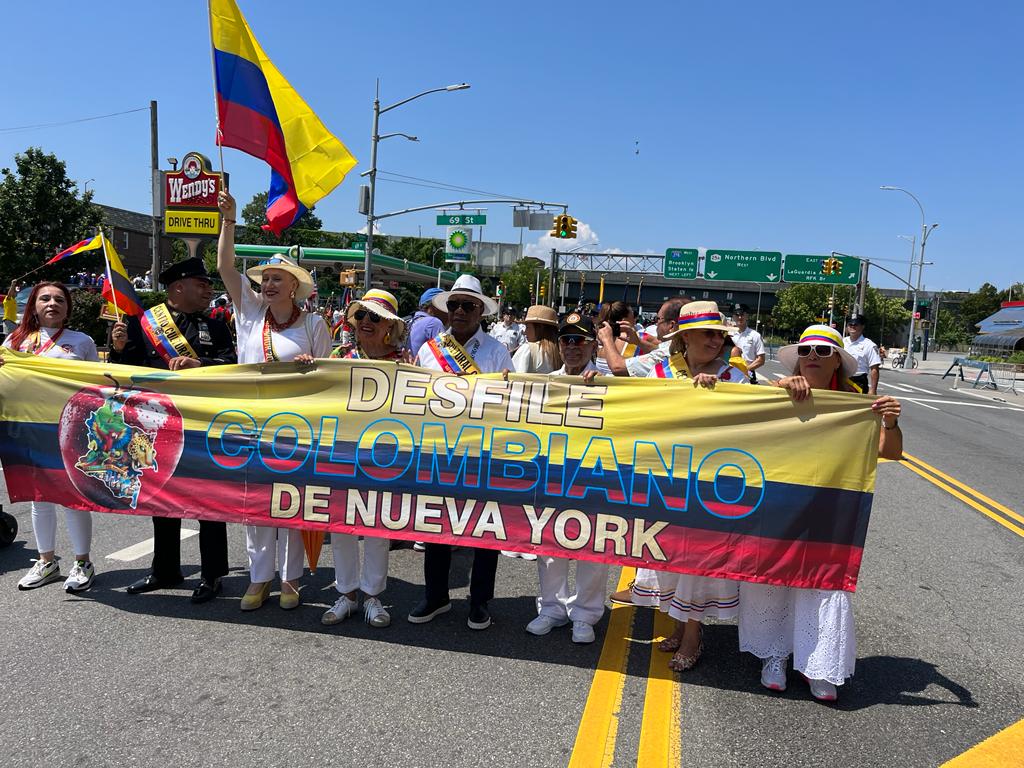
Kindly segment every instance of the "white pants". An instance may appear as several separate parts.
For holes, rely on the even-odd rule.
[[[57,505],[49,502],[35,501],[31,503],[31,518],[38,552],[53,552],[55,548],[57,523]],[[89,512],[60,507],[64,509],[67,526],[74,554],[90,553],[92,534],[92,518]]]
[[[637,568],[635,577],[630,587],[632,595],[632,600],[635,605],[658,607],[660,605],[661,597],[657,571],[644,568]]]
[[[292,528],[279,528],[259,526],[246,526],[246,544],[250,569],[250,579],[254,584],[272,581],[276,570],[275,562],[280,565],[281,577],[282,581],[292,581],[302,577],[304,569],[304,548],[300,530]]]
[[[376,537],[365,537],[363,541],[363,559],[361,568],[358,536],[332,532],[331,541],[336,580],[336,587],[339,593],[347,594],[360,588],[367,596],[377,596],[386,589],[389,556],[390,540]]]
[[[537,600],[539,614],[561,620],[567,618],[593,625],[599,622],[604,612],[609,568],[608,564],[588,561],[576,561],[575,593],[569,594],[569,559],[540,556],[537,561],[540,589],[540,595]]]
[[[811,679],[826,680],[838,686],[855,673],[856,643],[851,596],[850,592],[795,588],[740,582],[739,638],[741,651],[751,653],[762,659],[772,657],[786,658],[792,653],[794,669]]]

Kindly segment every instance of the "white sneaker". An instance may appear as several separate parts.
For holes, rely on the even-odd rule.
[[[769,657],[763,661],[761,677],[761,684],[768,689],[781,692],[786,690],[787,683],[786,674],[786,670],[787,658],[773,657]]]
[[[533,553],[519,553],[519,558],[529,561],[537,561],[537,555]]]
[[[811,695],[817,700],[827,702],[834,702],[838,699],[837,687],[829,681],[807,679],[810,689]]]
[[[377,597],[365,597],[363,606],[364,612],[364,619],[367,624],[373,627],[381,628],[389,626],[391,622],[391,617]]]
[[[95,571],[93,563],[89,561],[76,560],[69,575],[64,583],[64,588],[66,592],[71,593],[81,592],[89,589],[94,581],[95,575]]]
[[[341,595],[331,608],[330,608],[322,615],[321,620],[322,624],[327,625],[333,625],[339,623],[349,616],[355,614],[358,610],[358,603],[344,595]]]
[[[423,542],[417,541],[413,543],[413,550],[417,552],[425,552],[426,548],[426,544]]]
[[[511,558],[520,558],[520,553],[514,551],[500,550],[501,555]]]
[[[595,633],[592,625],[582,621],[576,621],[572,622],[572,642],[578,644],[589,644],[595,642]]]
[[[569,619],[558,619],[545,615],[539,615],[526,626],[526,631],[537,636],[543,636],[549,633],[552,629],[564,626],[569,623]]]
[[[61,578],[58,561],[54,560],[48,562],[38,559],[30,570],[18,583],[18,590],[28,590],[40,587],[57,580]]]

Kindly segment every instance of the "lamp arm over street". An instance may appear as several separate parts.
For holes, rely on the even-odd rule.
[[[555,208],[560,208],[564,211],[568,211],[568,204],[508,198],[509,199],[492,199],[466,200],[438,203],[414,207],[377,215],[375,216],[377,220],[405,214],[434,209],[442,209],[489,204],[499,204],[504,203],[522,205],[528,205]]]

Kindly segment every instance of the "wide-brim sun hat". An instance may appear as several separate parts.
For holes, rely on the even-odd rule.
[[[278,269],[286,272],[295,277],[299,284],[295,292],[295,301],[303,301],[313,293],[314,284],[311,274],[283,253],[278,253],[246,270],[246,276],[255,283],[261,284],[263,272],[267,269]]]
[[[734,330],[725,324],[724,317],[719,310],[716,301],[694,301],[681,306],[677,320],[677,329],[662,338],[669,339],[685,331],[705,329],[716,330],[728,334]]]
[[[462,296],[480,301],[483,305],[483,315],[492,315],[498,313],[498,305],[496,301],[484,294],[479,279],[472,275],[465,274],[458,277],[450,290],[442,292],[433,298],[434,306],[447,313],[447,303],[450,298]]]
[[[394,322],[396,331],[393,335],[400,337],[404,335],[405,323],[398,314],[399,306],[396,297],[388,291],[380,289],[371,289],[360,298],[351,301],[346,313],[346,320],[352,325],[355,312],[362,308],[367,310],[383,318]]]
[[[799,372],[799,359],[798,348],[822,345],[830,345],[836,348],[842,361],[842,372],[844,377],[848,378],[856,374],[858,366],[856,359],[845,349],[842,337],[838,331],[827,325],[811,325],[803,332],[798,343],[785,346],[779,349],[777,353],[777,359],[790,373],[795,374]]]
[[[529,308],[526,314],[524,323],[535,323],[554,326],[559,326],[557,314],[553,308],[541,305],[534,305]]]

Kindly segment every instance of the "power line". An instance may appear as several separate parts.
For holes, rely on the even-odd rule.
[[[43,128],[56,127],[104,119],[149,110],[149,106],[102,115],[57,122],[20,126],[0,128],[0,133],[13,133],[13,132]]]
[[[378,170],[378,174],[383,174],[400,178],[433,185],[439,185],[434,188],[477,193],[508,198],[519,198],[520,196],[484,190],[457,185],[441,181],[428,179],[381,170]],[[395,181],[392,179],[385,179],[389,181]]]

